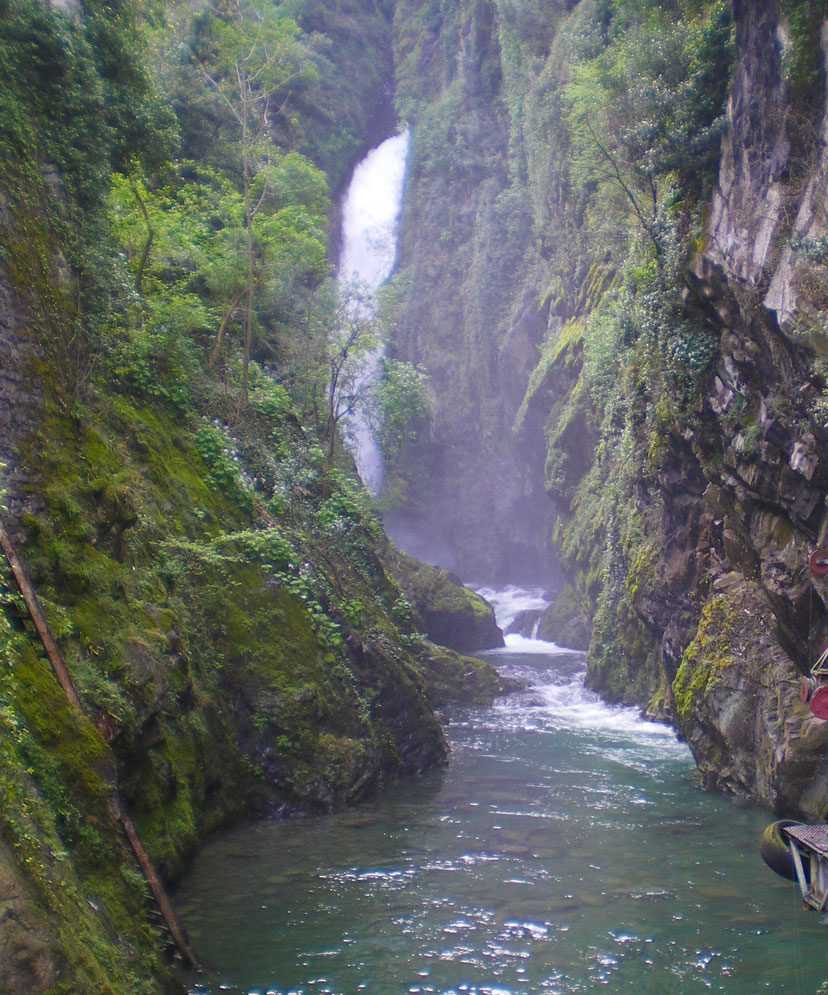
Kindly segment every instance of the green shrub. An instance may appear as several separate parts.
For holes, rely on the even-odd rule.
[[[253,493],[251,488],[243,478],[238,460],[235,455],[233,443],[224,432],[214,426],[202,426],[195,435],[195,447],[209,470],[208,477],[213,486],[228,497],[232,502],[247,511],[253,510]]]

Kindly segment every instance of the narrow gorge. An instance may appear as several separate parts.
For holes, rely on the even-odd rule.
[[[440,390],[432,439],[402,465],[428,493],[418,504],[448,522],[467,576],[516,560],[527,569],[540,549],[549,578],[560,562],[566,584],[553,611],[558,626],[580,615],[576,631],[590,627],[588,682],[610,700],[636,703],[675,722],[689,741],[706,784],[820,821],[826,816],[825,729],[798,700],[800,677],[809,672],[826,639],[824,589],[809,576],[808,557],[826,533],[822,341],[825,328],[826,32],[825,7],[771,2],[680,8],[685,24],[669,23],[665,4],[640,21],[601,3],[562,4],[543,17],[539,8],[472,4],[455,12],[450,29],[462,46],[415,69],[417,57],[439,50],[425,29],[398,34],[401,105],[414,107],[429,140],[416,139],[403,268],[412,285],[396,348],[426,364]],[[446,515],[439,510],[456,490],[478,492]],[[474,489],[491,466],[498,467],[498,488]],[[425,293],[436,272],[452,284]],[[438,224],[446,259],[433,250]]]
[[[828,642],[828,584],[811,555],[828,543],[828,4],[822,0],[238,0],[225,4],[7,0],[0,24],[0,539],[0,995],[94,993],[432,992],[525,995],[598,991],[816,992],[827,976],[820,923],[760,861],[756,838],[772,817],[828,823],[828,726],[803,682]],[[165,911],[165,888],[188,934],[180,938]]]

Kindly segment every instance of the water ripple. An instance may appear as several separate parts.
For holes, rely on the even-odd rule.
[[[450,770],[401,785],[355,812],[292,823],[261,824],[226,834],[205,849],[178,897],[196,949],[209,952],[216,967],[192,988],[193,993],[311,993],[393,995],[406,992],[475,995],[575,995],[603,990],[624,995],[688,995],[703,990],[745,995],[815,990],[823,978],[824,936],[814,918],[801,913],[790,889],[765,872],[752,847],[766,816],[697,789],[687,748],[664,726],[644,721],[634,709],[606,706],[584,686],[584,656],[555,647],[545,654],[515,652],[514,644],[491,657],[507,674],[520,675],[533,686],[492,709],[459,711],[448,725],[453,751]],[[509,612],[542,596],[512,588],[500,600]]]

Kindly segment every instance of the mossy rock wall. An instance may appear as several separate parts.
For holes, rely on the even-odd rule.
[[[768,598],[758,583],[744,581],[738,573],[722,577],[715,593],[704,606],[696,633],[684,653],[672,687],[676,718],[695,756],[705,784],[743,797],[760,797],[779,812],[793,812],[812,821],[823,821],[828,813],[822,755],[828,743],[828,725],[813,717],[799,695],[800,673],[776,638],[774,617]]]
[[[153,860],[167,877],[176,875],[205,834],[241,814],[328,810],[353,801],[398,776],[417,772],[445,760],[445,741],[427,698],[416,641],[408,645],[390,613],[401,592],[384,572],[373,550],[379,526],[351,518],[346,550],[332,536],[301,548],[303,531],[296,518],[338,499],[335,482],[292,513],[293,526],[257,531],[248,513],[217,485],[192,442],[194,431],[157,409],[134,407],[122,399],[89,412],[83,424],[51,414],[48,433],[30,441],[42,476],[30,484],[44,509],[25,515],[22,551],[87,709],[108,732],[111,747],[90,727],[77,728],[57,685],[44,662],[20,602],[6,586],[3,705],[22,738],[18,763],[45,797],[44,807],[57,822],[54,846],[93,866],[105,882],[131,865],[121,849],[96,851],[113,831],[102,807],[115,771],[124,797]],[[312,577],[299,578],[279,557],[289,554],[316,565]],[[331,529],[341,536],[341,519]]]
[[[427,693],[423,642],[398,604],[403,595],[377,557],[386,540],[364,494],[347,471],[328,465],[315,435],[304,431],[285,391],[259,372],[249,406],[240,405],[200,359],[181,384],[166,365],[139,384],[124,373],[116,357],[142,320],[138,291],[116,244],[106,199],[112,170],[163,154],[160,117],[170,124],[170,110],[150,92],[137,10],[129,3],[64,11],[24,0],[3,11],[0,59],[7,85],[0,106],[0,451],[3,518],[28,570],[81,697],[83,716],[68,707],[8,573],[0,570],[0,990],[8,994],[102,992],[137,995],[177,990],[151,898],[108,807],[116,787],[161,875],[174,880],[207,833],[240,816],[329,811],[446,760],[446,743]],[[354,159],[389,126],[390,11],[380,3],[339,4],[334,36],[361,24],[372,43],[344,45],[328,61],[366,62],[328,116],[306,121],[304,150],[327,168],[334,188],[342,184]],[[310,4],[307,29],[328,13]],[[136,133],[147,126],[155,149]]]

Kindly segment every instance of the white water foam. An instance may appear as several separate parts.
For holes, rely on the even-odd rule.
[[[546,656],[579,654],[579,651],[564,647],[552,642],[524,636],[517,634],[504,635],[505,647],[487,651],[487,654],[510,654],[517,653],[529,655],[541,655]]]
[[[543,711],[555,720],[555,724],[573,728],[600,730],[637,738],[641,736],[675,740],[675,731],[667,725],[643,719],[636,707],[609,705],[601,700],[599,696],[585,687],[583,681],[583,670],[572,680],[564,684],[543,684],[532,689],[543,701]]]
[[[343,246],[338,275],[340,286],[357,285],[362,291],[367,291],[370,299],[365,305],[370,315],[374,309],[373,295],[388,278],[395,263],[397,247],[397,224],[401,208],[410,134],[407,130],[373,149],[355,169],[343,206]],[[363,411],[358,411],[351,417],[348,430],[361,480],[373,495],[378,494],[383,482],[383,460],[368,419]],[[384,351],[381,345],[366,360],[362,386],[376,379]]]
[[[535,657],[535,662],[521,675],[530,679],[529,704],[524,694],[505,699],[498,706],[499,715],[511,713],[516,725],[521,726],[529,722],[540,731],[561,729],[582,730],[621,738],[638,747],[648,748],[658,753],[686,753],[688,748],[677,740],[675,732],[670,726],[643,718],[637,708],[627,706],[609,705],[585,686],[585,654],[540,639],[511,634],[505,637],[506,647],[485,652],[487,657]],[[541,610],[549,604],[540,588],[527,589],[512,585],[503,589],[479,588],[478,592],[494,606],[498,624],[505,629],[520,612],[528,609]],[[581,661],[574,670],[556,665],[555,657]],[[537,665],[543,657],[549,659],[550,666],[547,672],[537,670]]]
[[[525,588],[511,585],[501,589],[486,587],[475,588],[479,594],[494,606],[497,623],[504,631],[521,612],[529,610],[543,611],[550,604],[542,588]]]

